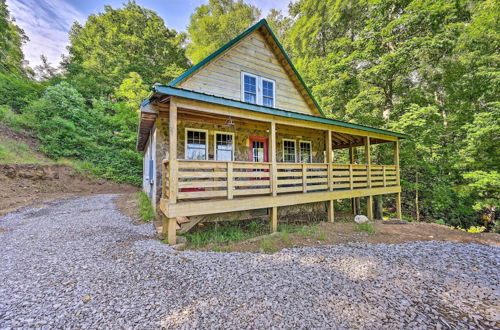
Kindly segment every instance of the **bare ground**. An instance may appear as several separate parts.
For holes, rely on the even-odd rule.
[[[376,232],[372,234],[354,231],[355,223],[328,223],[324,222],[320,223],[316,226],[316,230],[312,230],[308,232],[298,232],[285,234],[281,233],[274,235],[268,235],[240,242],[234,242],[226,244],[211,244],[199,249],[205,251],[220,250],[230,252],[262,252],[262,244],[263,240],[268,240],[272,247],[270,252],[278,251],[285,248],[328,245],[333,245],[359,242],[379,244],[397,244],[416,241],[443,241],[469,243],[476,243],[495,246],[500,246],[500,234],[490,233],[481,233],[473,234],[450,228],[446,226],[432,223],[422,223],[424,222],[401,224],[385,224],[381,221],[374,221],[374,225]]]

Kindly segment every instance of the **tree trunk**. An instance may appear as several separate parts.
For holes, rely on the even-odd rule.
[[[359,215],[361,214],[361,210],[360,199],[359,197],[355,198],[354,199],[355,211],[355,215]]]

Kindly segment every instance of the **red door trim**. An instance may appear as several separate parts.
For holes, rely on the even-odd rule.
[[[268,137],[258,136],[250,136],[249,139],[249,161],[252,162],[253,162],[253,157],[252,146],[254,141],[259,142],[263,142],[264,144],[264,162],[268,162]]]

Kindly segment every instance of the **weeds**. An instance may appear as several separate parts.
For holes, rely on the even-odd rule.
[[[372,223],[368,222],[364,222],[366,223],[357,224],[353,229],[354,231],[359,232],[365,232],[369,234],[374,234],[376,231]]]
[[[144,222],[148,222],[154,219],[155,217],[155,212],[152,206],[148,196],[142,191],[137,194],[137,197],[139,201],[139,213],[140,217]]]
[[[190,244],[195,248],[203,247],[209,244],[213,244],[222,243],[242,241],[268,232],[268,225],[256,220],[248,222],[235,221],[218,223],[207,223],[202,229],[191,232],[184,235],[188,240]]]
[[[274,237],[265,237],[260,243],[260,247],[264,252],[269,253],[275,252],[279,249],[278,248],[275,242]]]

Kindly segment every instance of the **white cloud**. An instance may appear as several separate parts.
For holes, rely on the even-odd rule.
[[[61,55],[67,53],[66,48],[69,42],[68,37],[68,31],[75,20],[81,23],[85,22],[85,16],[69,4],[61,0],[7,0],[7,4],[12,17],[16,19],[16,24],[22,28],[30,39],[23,47],[25,57],[31,67],[41,63],[40,56],[44,54],[53,65],[58,65],[61,59]]]

